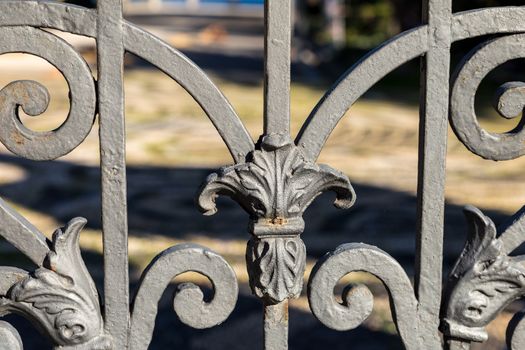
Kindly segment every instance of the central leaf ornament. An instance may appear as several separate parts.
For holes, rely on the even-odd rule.
[[[254,294],[263,299],[270,301],[270,303],[277,303],[289,298],[295,298],[299,296],[302,290],[304,269],[305,269],[306,251],[305,245],[299,236],[289,237],[251,239],[248,243],[246,258],[250,275],[250,285]]]
[[[250,275],[250,285],[255,294],[269,303],[278,303],[301,293],[306,255],[305,246],[299,236],[304,230],[303,213],[317,196],[330,189],[336,193],[335,207],[349,209],[355,202],[355,193],[346,175],[326,165],[319,165],[307,160],[302,153],[301,149],[295,145],[287,135],[271,134],[263,137],[258,148],[247,156],[247,162],[223,168],[217,173],[211,174],[201,188],[198,198],[198,205],[205,215],[211,215],[217,212],[215,200],[220,195],[229,196],[238,202],[250,216],[249,231],[253,236],[248,244],[246,257]]]

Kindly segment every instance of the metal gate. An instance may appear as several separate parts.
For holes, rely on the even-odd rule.
[[[417,252],[414,287],[400,264],[380,248],[362,243],[347,243],[318,261],[307,284],[311,311],[324,325],[344,332],[360,325],[372,311],[373,294],[361,284],[345,291],[342,304],[332,295],[339,278],[353,271],[365,271],[380,278],[388,290],[398,332],[406,349],[469,349],[472,342],[484,342],[488,337],[484,327],[507,305],[525,293],[525,264],[522,256],[509,255],[525,240],[525,215],[520,210],[505,227],[497,230],[490,219],[473,206],[464,209],[470,226],[467,242],[442,292],[442,267],[445,171],[448,118],[458,138],[471,152],[490,160],[510,160],[525,154],[525,134],[523,121],[512,131],[497,135],[481,128],[474,110],[474,97],[482,79],[501,63],[525,56],[525,6],[483,9],[452,14],[451,0],[424,0],[424,25],[400,34],[373,51],[348,70],[314,108],[294,141],[290,134],[290,26],[291,0],[267,0],[265,5],[266,37],[264,132],[257,142],[253,141],[230,104],[209,78],[180,52],[122,18],[122,0],[99,0],[96,10],[51,2],[0,0],[0,53],[26,52],[43,58],[58,68],[69,84],[71,106],[67,120],[53,132],[34,132],[23,126],[17,114],[20,107],[29,115],[42,114],[50,100],[46,88],[34,81],[15,81],[0,91],[0,141],[14,154],[32,160],[52,160],[69,153],[86,138],[98,114],[102,184],[102,212],[104,255],[104,298],[102,302],[81,257],[78,240],[86,219],[73,217],[65,228],[57,229],[51,241],[6,203],[0,200],[0,234],[39,267],[30,272],[14,267],[0,267],[0,313],[21,313],[48,335],[57,349],[146,349],[151,340],[160,296],[174,276],[190,270],[206,275],[214,284],[213,300],[205,303],[198,286],[184,284],[174,298],[174,311],[185,324],[202,329],[224,322],[236,304],[238,289],[235,273],[223,258],[207,248],[193,244],[177,245],[159,254],[144,272],[130,304],[128,272],[123,72],[123,55],[126,50],[150,62],[185,88],[202,107],[230,150],[235,164],[210,175],[200,190],[197,202],[205,216],[216,213],[215,198],[221,194],[233,198],[249,215],[246,261],[252,290],[264,305],[264,349],[287,349],[288,299],[297,297],[302,289],[306,255],[301,235],[304,228],[303,213],[312,201],[324,191],[335,191],[337,208],[350,208],[357,197],[347,176],[328,166],[315,163],[326,140],[343,115],[364,92],[399,65],[423,55],[419,155]],[[83,58],[63,40],[41,28],[51,28],[97,39],[98,71],[96,82]],[[497,108],[502,117],[511,118],[522,113],[525,103],[525,83],[510,82],[499,89]],[[450,82],[450,49],[453,42],[490,34],[503,34],[475,48],[460,64]],[[525,323],[518,313],[508,327],[508,346],[515,350],[525,349]],[[22,349],[17,331],[3,321],[0,325],[1,343],[9,349]]]

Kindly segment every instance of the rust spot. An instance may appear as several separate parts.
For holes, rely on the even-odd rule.
[[[274,225],[279,225],[281,226],[286,224],[287,222],[286,218],[280,217],[276,217],[268,220],[269,224]]]
[[[12,133],[11,136],[14,142],[20,145],[23,145],[25,143],[25,139],[20,133],[15,131],[15,132]]]

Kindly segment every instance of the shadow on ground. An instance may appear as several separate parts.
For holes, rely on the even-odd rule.
[[[219,213],[211,217],[202,217],[194,204],[194,197],[199,185],[213,169],[128,166],[129,231],[134,236],[160,235],[182,239],[196,234],[225,239],[247,239],[247,215],[230,199],[219,200]],[[307,229],[303,235],[310,257],[316,258],[346,242],[364,242],[378,246],[392,255],[412,274],[415,248],[416,198],[411,194],[354,183],[358,198],[356,206],[348,211],[336,210],[330,203],[333,195],[323,195],[310,207],[305,215]],[[63,223],[76,216],[87,217],[89,228],[101,230],[100,211],[100,180],[98,168],[61,161],[47,162],[34,162],[0,154],[0,163],[22,168],[27,175],[20,180],[0,186],[0,195],[9,201],[53,217]],[[250,296],[241,294],[234,315],[221,326],[205,331],[192,330],[178,322],[170,306],[170,292],[167,291],[162,301],[153,343],[151,349],[181,348],[188,349],[259,349],[262,343],[261,323],[262,317],[260,303]],[[385,344],[390,344],[388,349],[402,349],[398,338],[386,333],[372,331],[363,327],[351,332],[334,332],[321,325],[308,313],[291,309],[290,349],[342,349],[356,343],[366,344],[366,350],[385,349]],[[445,264],[449,267],[457,257],[465,236],[466,227],[460,206],[446,204],[446,231]],[[46,344],[32,329],[28,323],[14,316],[16,324],[27,343],[25,349],[47,349]],[[85,253],[85,258],[91,270],[101,269],[101,257],[93,253]],[[506,218],[503,214],[493,211],[485,211],[497,223]],[[99,271],[94,276],[102,276]],[[102,281],[97,277],[99,286]]]
[[[248,239],[246,231],[248,220],[247,214],[234,202],[228,198],[218,198],[219,212],[213,216],[202,216],[194,202],[197,191],[208,175],[217,170],[208,168],[178,168],[151,166],[127,166],[129,233],[136,236],[161,235],[180,239],[193,235],[206,235],[213,238],[236,239]],[[345,211],[336,209],[330,204],[334,197],[331,193],[323,195],[316,200],[305,213],[306,229],[303,236],[311,256],[319,257],[340,243],[352,241],[361,241],[379,246],[401,261],[410,265],[415,247],[416,210],[417,200],[412,194],[385,188],[353,183],[357,196],[357,202],[352,209]],[[88,218],[87,228],[101,230],[100,205],[100,181],[99,168],[61,161],[45,162],[35,162],[7,155],[0,155],[0,163],[13,165],[24,170],[25,176],[19,181],[0,185],[0,193],[3,198],[27,208],[49,215],[64,223],[77,215]],[[455,259],[465,237],[466,225],[462,212],[462,206],[447,204],[445,209],[446,217],[447,256]],[[507,217],[498,211],[484,210],[498,225]]]

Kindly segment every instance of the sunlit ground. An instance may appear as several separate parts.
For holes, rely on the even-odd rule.
[[[129,166],[142,166],[180,168],[215,168],[232,163],[229,153],[211,124],[199,107],[184,90],[157,70],[131,67],[125,73],[127,148],[127,159]],[[353,182],[403,193],[411,196],[415,195],[417,175],[418,106],[390,100],[387,95],[382,99],[362,98],[339,124],[326,145],[319,160],[345,172]],[[446,198],[448,203],[460,206],[468,204],[510,215],[525,203],[524,158],[508,162],[485,161],[472,154],[449,132],[448,145]],[[244,261],[245,245],[248,235],[224,238],[208,235],[204,232],[186,232],[183,237],[172,237],[154,232],[131,233],[129,243],[130,263],[133,267],[132,279],[136,281],[140,273],[156,254],[171,246],[188,240],[207,246],[222,255],[232,264],[239,279],[242,294],[249,295]],[[32,69],[2,69],[0,76],[0,87],[16,79],[33,79],[44,83],[51,92],[52,101],[48,111],[40,117],[22,117],[25,124],[35,130],[50,130],[61,124],[67,114],[68,107],[67,86],[59,73],[35,64]],[[262,130],[263,90],[261,84],[243,85],[212,77],[233,105],[253,137],[257,139]],[[340,282],[367,282],[376,294],[374,313],[365,323],[367,328],[395,334],[386,292],[377,280],[359,272]],[[295,135],[310,111],[322,95],[323,89],[295,83],[292,87],[292,128]],[[98,151],[97,124],[83,144],[70,154],[60,159],[66,162],[91,167],[98,167]],[[56,227],[65,224],[53,216],[12,201],[12,205],[48,236]],[[503,347],[505,328],[511,313],[504,313],[488,327],[492,338],[485,348],[496,349]],[[0,163],[0,185],[8,185],[19,181],[28,176],[25,170],[15,164]],[[81,234],[82,251],[102,254],[101,233],[95,229],[87,229]],[[483,119],[483,125],[493,131],[509,130],[515,121],[503,121],[492,112],[481,110],[490,117]],[[303,297],[290,303],[293,308],[308,311],[307,298]],[[5,243],[0,245],[0,251],[7,257],[13,257],[14,249]],[[318,239],[320,249],[332,250],[330,238],[326,236],[326,243]],[[185,275],[184,279],[205,283],[204,279],[196,275]],[[309,257],[305,281],[316,258]],[[13,61],[7,56],[0,59],[0,68]],[[169,208],[173,210],[198,210],[189,204],[190,208]],[[362,196],[366,201],[366,194],[357,192],[358,202]],[[346,241],[353,241],[350,234]],[[100,260],[92,264],[100,266]]]

